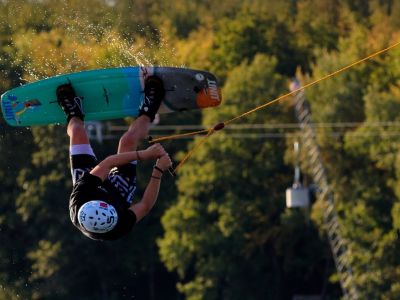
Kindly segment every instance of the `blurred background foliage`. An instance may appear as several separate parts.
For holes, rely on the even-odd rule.
[[[339,299],[341,294],[331,253],[322,226],[322,206],[317,202],[307,211],[286,209],[284,191],[292,182],[294,136],[279,138],[233,138],[227,129],[212,137],[182,168],[177,179],[165,178],[157,205],[149,216],[127,238],[111,243],[95,243],[77,232],[70,223],[67,205],[71,184],[68,161],[68,142],[63,125],[28,128],[11,128],[0,119],[0,299],[186,299],[190,300],[245,299],[292,299],[296,295],[316,295],[324,299]],[[209,70],[218,75],[223,86],[224,102],[220,107],[201,111],[161,116],[161,125],[214,124],[228,119],[287,92],[289,82],[295,74],[300,74],[305,84],[371,53],[400,40],[400,0],[243,0],[201,1],[179,0],[170,1],[148,0],[1,0],[0,5],[0,92],[25,83],[64,73],[90,69],[134,65],[182,66]],[[400,266],[398,233],[400,229],[400,168],[399,135],[394,126],[381,126],[370,128],[370,124],[396,124],[400,110],[400,48],[306,90],[315,122],[357,122],[358,126],[344,129],[339,134],[331,126],[318,131],[318,139],[346,239],[350,242],[353,272],[363,299],[400,299]],[[269,107],[241,120],[242,124],[278,124],[295,122],[291,101],[286,101]],[[167,149],[178,161],[193,144],[189,139],[164,143]],[[102,158],[116,151],[116,138],[93,143],[98,157]],[[144,164],[139,171],[139,199],[152,165]],[[107,125],[126,125],[130,120],[107,121]],[[285,129],[278,129],[277,133],[285,134]]]

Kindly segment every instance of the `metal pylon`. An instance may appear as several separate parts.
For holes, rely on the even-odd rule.
[[[337,214],[334,203],[333,194],[328,183],[326,171],[322,162],[319,147],[317,143],[316,135],[311,118],[311,111],[303,90],[295,94],[295,113],[301,129],[303,146],[308,156],[307,162],[313,176],[313,180],[317,187],[317,197],[322,200],[325,206],[324,213],[324,220],[326,227],[327,235],[339,278],[344,298],[350,300],[356,300],[360,298],[354,280],[349,260],[350,255],[346,240],[341,235],[340,223]],[[291,90],[294,91],[300,87],[296,79],[291,86]]]

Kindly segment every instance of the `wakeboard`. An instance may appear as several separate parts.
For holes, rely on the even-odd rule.
[[[52,124],[62,124],[66,122],[66,118],[56,99],[56,90],[59,85],[71,83],[77,95],[82,98],[85,120],[91,121],[100,120],[106,120],[137,116],[139,106],[144,97],[144,82],[148,76],[156,75],[162,79],[166,92],[158,113],[164,113],[177,112],[216,106],[221,103],[221,90],[215,76],[209,72],[184,68],[166,67],[123,67],[116,68],[93,70],[55,76],[17,87],[6,92],[1,97],[1,108],[5,121],[12,126],[28,126]]]

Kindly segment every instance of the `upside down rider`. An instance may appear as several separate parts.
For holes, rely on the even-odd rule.
[[[165,93],[162,81],[157,76],[150,76],[145,80],[144,98],[139,108],[139,116],[129,127],[119,140],[118,150],[116,154],[110,156],[99,162],[94,153],[84,126],[84,114],[81,98],[77,96],[71,84],[65,84],[58,87],[56,91],[58,103],[65,113],[67,120],[67,133],[70,139],[70,158],[73,187],[69,202],[69,210],[72,223],[86,236],[95,240],[114,240],[122,237],[129,233],[135,224],[148,214],[157,201],[162,174],[173,164],[168,154],[160,144],[153,145],[144,150],[137,150],[138,143],[147,136],[151,123],[154,119]],[[137,162],[142,160],[156,160],[155,164],[141,200],[137,203],[133,203],[133,196],[136,189],[136,168]]]

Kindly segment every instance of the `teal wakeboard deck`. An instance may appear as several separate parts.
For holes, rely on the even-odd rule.
[[[85,120],[106,120],[138,115],[138,108],[144,97],[144,82],[147,77],[153,75],[160,77],[163,81],[166,93],[158,113],[164,113],[198,109],[219,105],[221,101],[221,92],[217,80],[214,75],[208,72],[183,68],[163,67],[124,67],[118,68],[92,70],[56,76],[31,83],[9,90],[1,96],[1,109],[6,122],[12,126],[27,126],[53,124],[62,124],[66,122],[66,118],[56,99],[56,89],[60,84],[71,83],[75,90],[77,95],[83,99],[83,108],[85,115]]]

